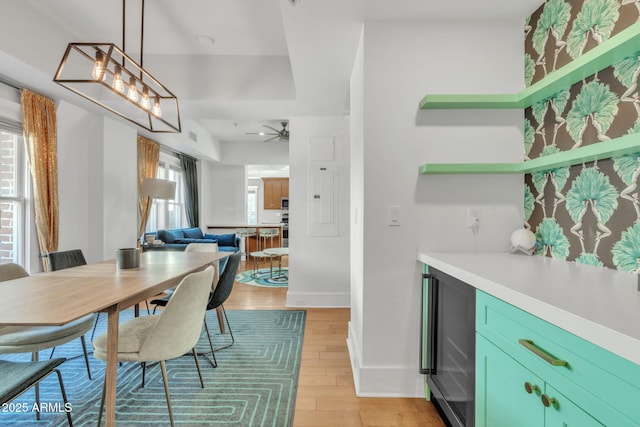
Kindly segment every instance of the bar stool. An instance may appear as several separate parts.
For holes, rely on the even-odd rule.
[[[250,237],[256,236],[256,228],[240,228],[236,229],[236,234],[241,238],[244,245],[244,252],[245,260],[247,260],[249,255],[247,245],[247,238]]]
[[[266,249],[267,247],[266,243],[268,238],[270,243],[268,247],[273,247],[273,238],[279,236],[279,230],[276,228],[263,228],[259,230],[259,237],[262,241],[262,247],[261,245],[262,250]]]

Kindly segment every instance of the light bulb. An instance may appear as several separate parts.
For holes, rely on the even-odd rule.
[[[118,65],[115,66],[115,71],[112,84],[112,88],[116,91],[122,93],[126,92],[125,91],[125,85],[122,79],[121,72],[121,67]]]
[[[143,90],[142,97],[140,103],[141,107],[146,110],[148,110],[151,108],[150,101],[148,93],[148,88],[144,85]]]
[[[136,102],[138,99],[138,93],[137,91],[135,78],[132,76],[130,79],[130,81],[128,89],[127,96],[131,101]]]
[[[95,80],[104,81],[106,76],[105,70],[106,70],[104,59],[104,54],[99,50],[96,54],[96,60],[93,68],[92,75]]]
[[[160,100],[158,96],[155,97],[155,98],[153,110],[152,111],[155,116],[160,117],[162,116],[162,113],[160,105]]]

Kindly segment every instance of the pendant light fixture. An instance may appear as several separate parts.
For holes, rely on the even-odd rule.
[[[111,43],[69,43],[54,77],[55,82],[123,118],[152,132],[181,132],[181,128],[177,97],[143,68],[144,12],[145,1],[142,0],[140,51],[140,64],[125,53],[125,22],[126,0],[122,1],[122,49]]]

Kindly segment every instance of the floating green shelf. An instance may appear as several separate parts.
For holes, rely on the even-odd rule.
[[[640,22],[634,24],[557,70],[552,72],[545,77],[521,92],[516,94],[477,94],[465,95],[461,94],[445,95],[427,95],[420,102],[420,109],[523,109],[545,99],[585,78],[590,76],[640,50]]]
[[[524,174],[566,167],[587,162],[621,156],[640,152],[640,134],[631,134],[607,141],[593,144],[567,151],[560,152],[555,154],[521,162],[513,163],[430,163],[420,166],[419,173],[428,175],[437,174]]]

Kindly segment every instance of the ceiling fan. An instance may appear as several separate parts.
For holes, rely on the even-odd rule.
[[[287,129],[288,121],[281,121],[282,129],[277,129],[272,126],[267,124],[263,124],[263,128],[264,127],[270,130],[270,132],[268,131],[246,133],[249,134],[265,136],[271,136],[263,141],[268,142],[276,140],[283,142],[289,142],[289,132]]]

